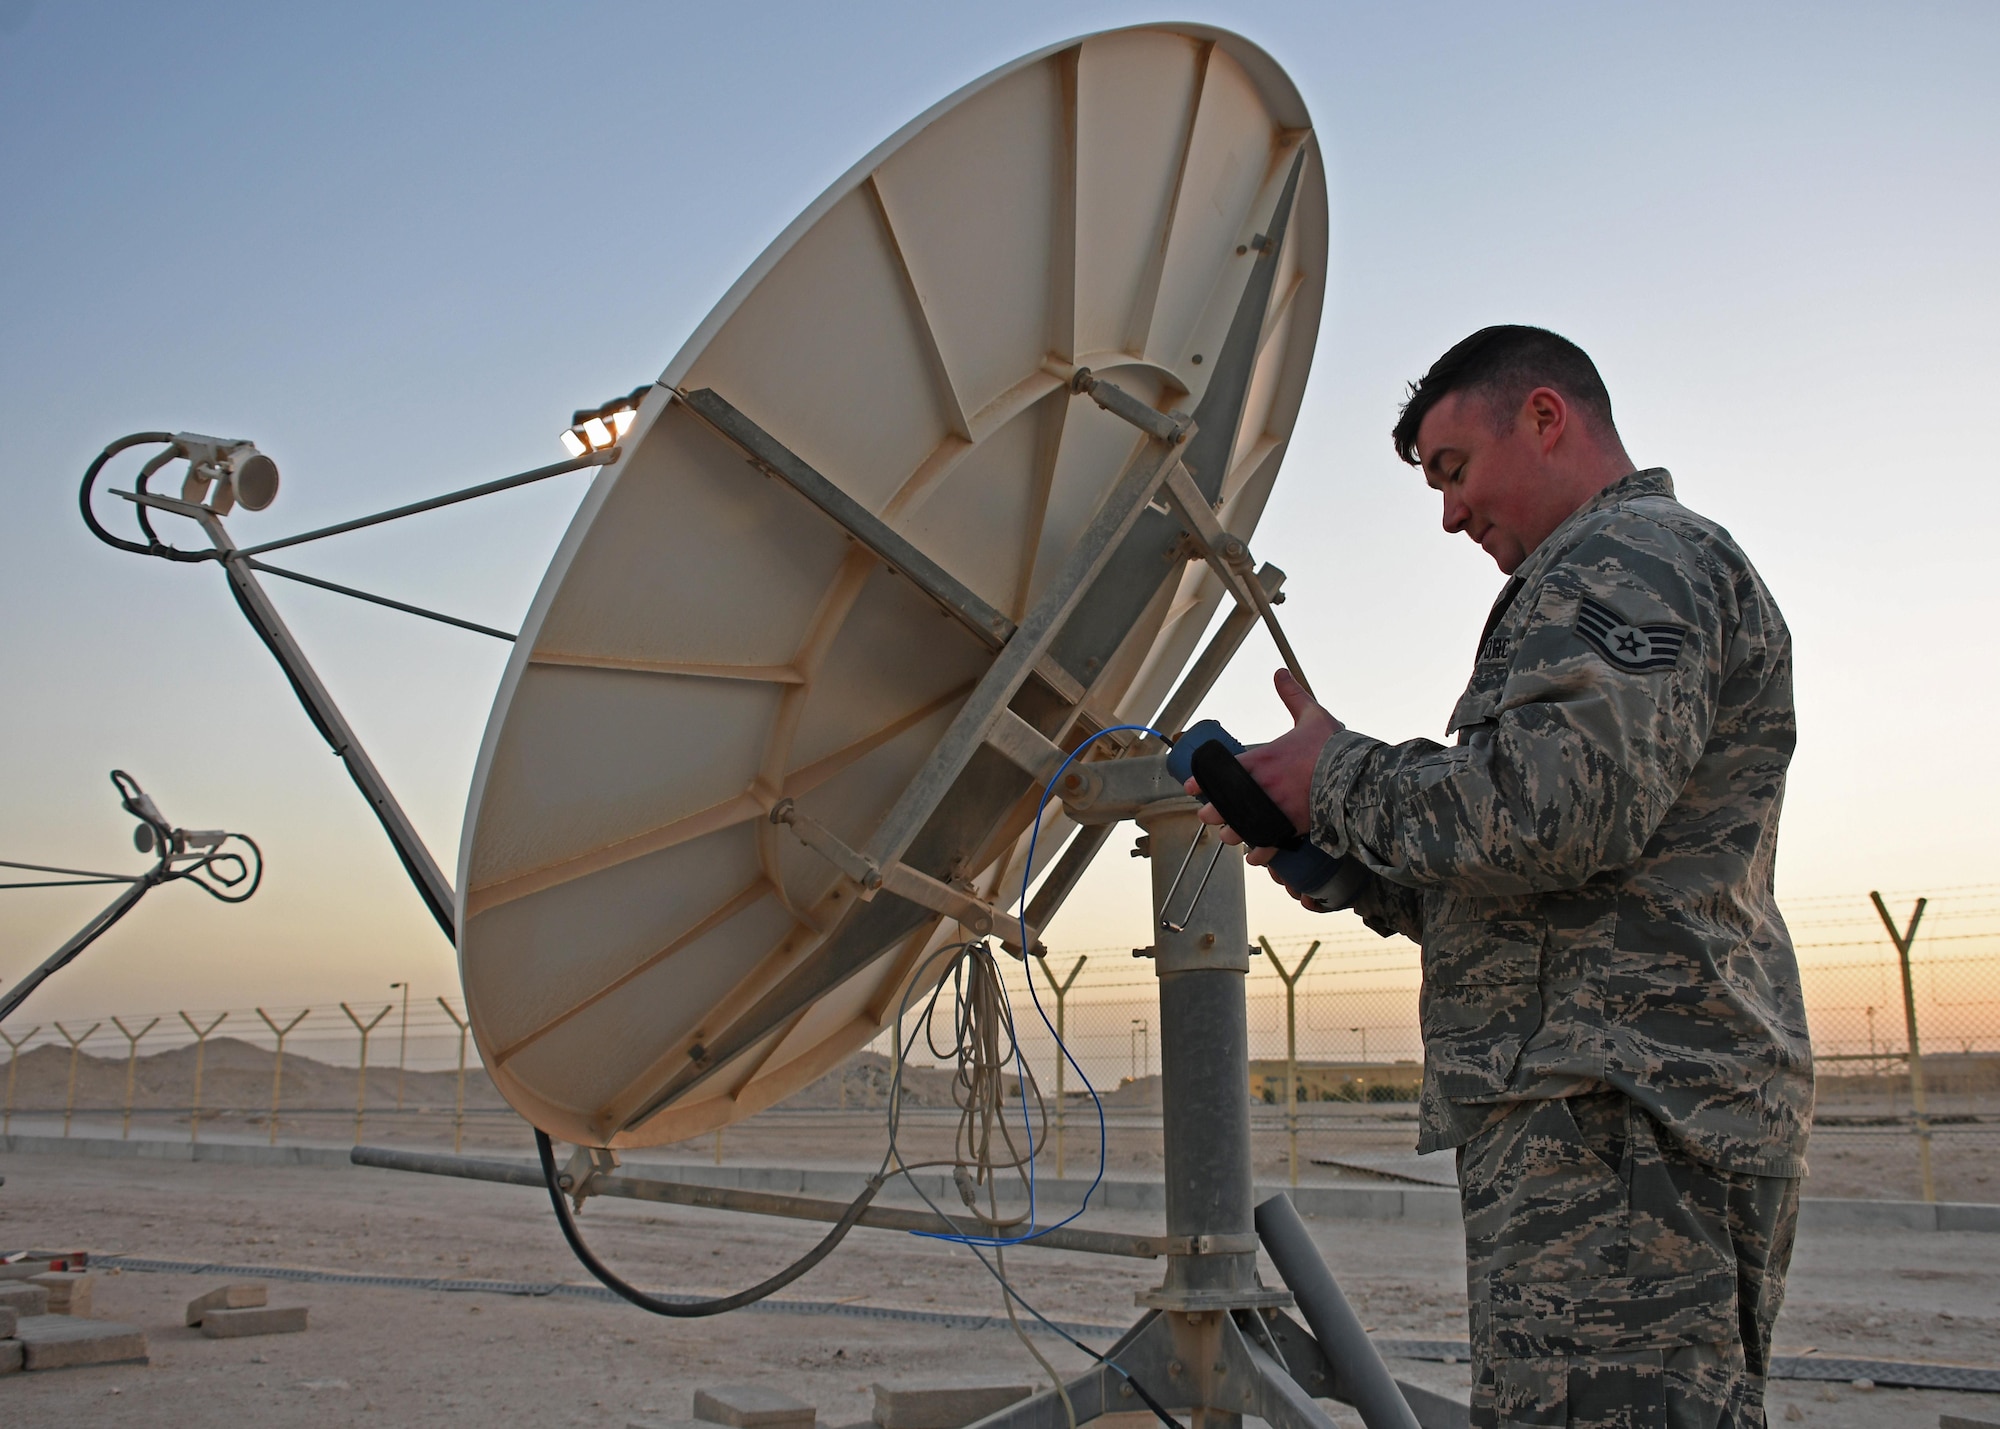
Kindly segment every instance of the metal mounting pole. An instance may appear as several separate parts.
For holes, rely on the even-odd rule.
[[[1314,1398],[1334,1397],[1359,1406],[1368,1429],[1434,1429],[1463,1420],[1463,1408],[1416,1388],[1397,1386],[1357,1325],[1355,1340],[1327,1346],[1282,1312],[1293,1294],[1260,1284],[1256,1265],[1261,1225],[1253,1204],[1246,993],[1249,947],[1241,850],[1225,848],[1191,905],[1179,877],[1205,827],[1157,754],[1097,763],[1063,793],[1068,813],[1087,828],[1133,817],[1145,831],[1152,868],[1155,968],[1159,987],[1168,1264],[1161,1284],[1135,1297],[1147,1311],[1097,1366],[1057,1390],[1045,1390],[981,1420],[973,1429],[1065,1429],[1106,1414],[1151,1408],[1189,1412],[1193,1429],[1238,1429],[1245,1415],[1261,1418],[1274,1429],[1332,1429]],[[1316,1295],[1332,1281],[1308,1239],[1297,1272]]]

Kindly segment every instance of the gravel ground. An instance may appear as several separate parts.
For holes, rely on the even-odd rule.
[[[981,1375],[1032,1383],[1040,1372],[1012,1334],[790,1313],[741,1313],[709,1320],[663,1322],[624,1306],[579,1300],[272,1282],[273,1302],[310,1304],[313,1327],[304,1335],[212,1342],[180,1325],[185,1300],[222,1282],[212,1277],[102,1273],[94,1313],[145,1327],[153,1363],[0,1379],[0,1421],[10,1425],[374,1425],[480,1423],[619,1426],[637,1414],[684,1417],[698,1385],[750,1381],[773,1384],[815,1404],[825,1426],[866,1420],[873,1382]],[[169,1260],[214,1260],[368,1273],[573,1282],[583,1279],[533,1191],[359,1169],[297,1169],[16,1155],[0,1160],[0,1246],[67,1246]],[[1907,1233],[1803,1242],[1779,1339],[1781,1351],[1992,1364],[2000,1360],[2000,1235]],[[592,1203],[584,1221],[598,1248],[637,1282],[691,1292],[735,1289],[784,1263],[817,1237],[813,1226],[677,1208]],[[1462,1256],[1455,1231],[1366,1222],[1316,1221],[1312,1230],[1367,1326],[1386,1337],[1462,1337]],[[964,1249],[898,1234],[858,1230],[848,1244],[785,1294],[861,1305],[995,1313],[998,1294]],[[1118,1325],[1133,1317],[1132,1293],[1157,1278],[1151,1264],[1022,1249],[1007,1264],[1022,1292],[1057,1318]],[[1940,1411],[2000,1419],[2000,1397],[1784,1383],[1774,1386],[1773,1422],[1842,1426],[1934,1423]],[[1399,1361],[1400,1376],[1463,1393],[1465,1367]],[[1094,1213],[1088,1222],[1108,1229],[1157,1230],[1147,1215]],[[1038,1339],[1062,1372],[1082,1368],[1076,1351]]]

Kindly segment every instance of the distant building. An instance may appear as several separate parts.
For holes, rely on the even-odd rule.
[[[1411,1102],[1417,1099],[1422,1074],[1422,1064],[1413,1060],[1378,1062],[1301,1060],[1296,1064],[1299,1102]],[[1283,1106],[1286,1095],[1286,1063],[1281,1059],[1252,1059],[1249,1064],[1249,1090],[1252,1101]]]

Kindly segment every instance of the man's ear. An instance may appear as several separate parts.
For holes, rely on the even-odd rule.
[[[1560,393],[1550,387],[1538,387],[1529,393],[1523,404],[1522,416],[1543,455],[1549,454],[1567,429],[1568,409],[1566,401]]]

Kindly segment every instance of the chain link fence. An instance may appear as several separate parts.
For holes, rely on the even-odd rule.
[[[153,1136],[408,1140],[473,1148],[525,1146],[525,1130],[472,1058],[461,1074],[464,1028],[457,999],[402,997],[308,1007],[173,1010],[38,1023],[19,1016],[1,1029],[7,1130]],[[2000,1201],[2000,883],[1935,890],[1911,928],[1918,894],[1849,895],[1788,901],[1785,908],[1798,951],[1818,1066],[1818,1106],[1807,1193]],[[1416,1011],[1421,977],[1417,947],[1336,918],[1323,938],[1273,937],[1252,961],[1248,987],[1254,1144],[1259,1179],[1319,1179],[1371,1174],[1449,1181],[1450,1170],[1412,1157],[1422,1054]],[[1095,1172],[1100,1144],[1098,1108],[1082,1084],[1086,1076],[1102,1100],[1107,1166],[1113,1174],[1144,1174],[1160,1166],[1159,1051],[1153,964],[1115,948],[1052,951],[1045,965],[1005,964],[1022,1053],[1048,1105],[1042,1163],[1069,1176]],[[732,1160],[844,1154],[880,1120],[890,1044],[886,1035],[822,1086],[729,1131]],[[1073,1064],[1057,1055],[1052,1027],[1060,1021]],[[1898,944],[1908,932],[1908,998]]]

